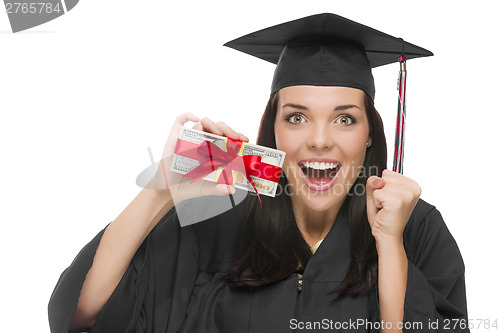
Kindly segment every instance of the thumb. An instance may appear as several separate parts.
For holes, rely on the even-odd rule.
[[[369,200],[373,200],[373,194],[374,190],[382,188],[385,184],[385,182],[383,178],[373,175],[375,176],[372,176],[367,179],[366,188],[367,201]]]
[[[225,184],[219,184],[209,181],[205,180],[201,180],[202,182],[200,185],[199,192],[197,196],[216,195],[223,196],[221,195],[226,195],[235,193],[235,189],[234,186]]]
[[[368,219],[371,226],[379,210],[378,203],[374,201],[373,193],[374,191],[383,187],[385,183],[384,179],[377,176],[372,176],[368,178],[366,186],[366,191],[367,213]]]
[[[223,195],[234,194],[235,192],[235,187],[231,185],[221,184],[217,184],[215,187],[215,194],[218,195]]]

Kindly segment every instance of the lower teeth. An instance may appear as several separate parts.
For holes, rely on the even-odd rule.
[[[312,182],[319,183],[327,183],[332,180],[335,176],[338,170],[336,169],[319,170],[317,169],[306,168],[305,176]]]

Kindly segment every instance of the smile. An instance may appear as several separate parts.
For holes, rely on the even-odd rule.
[[[301,171],[301,174],[305,182],[309,189],[316,191],[326,191],[334,185],[336,180],[338,176],[338,172],[341,168],[341,164],[339,161],[328,159],[309,159],[307,160],[303,160],[298,163]]]

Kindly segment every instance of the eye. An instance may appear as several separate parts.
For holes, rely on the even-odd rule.
[[[305,119],[303,115],[299,113],[294,113],[289,115],[285,118],[285,119],[292,124],[299,124],[305,122]]]
[[[336,121],[337,122],[342,125],[348,126],[349,125],[353,125],[351,124],[356,123],[356,121],[352,116],[348,115],[342,115],[338,117]]]

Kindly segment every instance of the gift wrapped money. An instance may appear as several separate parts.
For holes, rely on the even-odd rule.
[[[183,127],[179,134],[171,167],[171,171],[179,173],[186,177],[191,178],[191,183],[202,179],[214,182],[232,185],[239,189],[255,192],[258,195],[275,196],[285,156],[284,152],[270,148],[231,139],[213,134]]]

